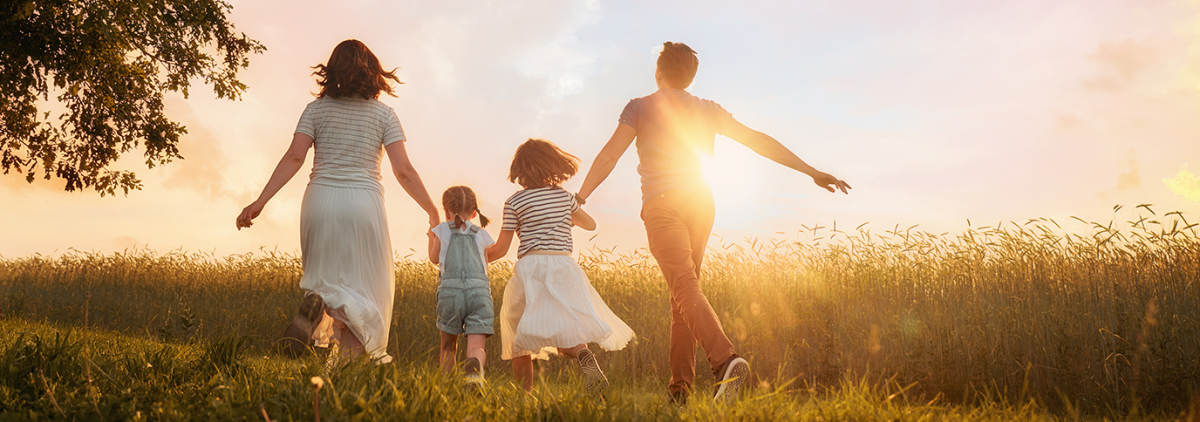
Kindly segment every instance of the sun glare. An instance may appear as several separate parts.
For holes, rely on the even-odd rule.
[[[746,151],[740,151],[718,142],[714,149],[714,155],[699,154],[703,175],[706,183],[711,187],[716,203],[716,227],[745,228],[755,220],[763,216],[763,195],[767,193],[765,188],[767,184],[760,166],[772,164]]]

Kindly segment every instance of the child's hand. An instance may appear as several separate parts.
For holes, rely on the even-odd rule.
[[[584,230],[591,231],[596,229],[596,223],[592,217],[581,208],[571,214],[573,225],[583,228]]]

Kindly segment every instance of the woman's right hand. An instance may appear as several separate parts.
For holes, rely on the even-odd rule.
[[[440,216],[436,213],[433,213],[429,214],[429,228],[432,229],[437,226],[441,223]]]
[[[260,214],[265,204],[258,201],[256,201],[245,207],[237,218],[236,223],[237,229],[239,230],[244,227],[252,227],[252,220]]]

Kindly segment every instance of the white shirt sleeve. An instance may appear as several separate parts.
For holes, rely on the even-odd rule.
[[[385,126],[384,131],[383,145],[385,146],[398,141],[406,141],[406,138],[397,115],[390,107],[387,109],[388,115],[388,120]]]

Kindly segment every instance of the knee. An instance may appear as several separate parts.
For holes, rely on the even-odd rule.
[[[703,299],[704,295],[696,279],[692,278],[689,280],[682,280],[671,288],[671,301],[673,306],[679,306],[695,300],[698,298]]]
[[[684,313],[694,307],[706,304],[709,304],[706,297],[698,288],[672,297],[671,305],[673,313],[679,314]]]

